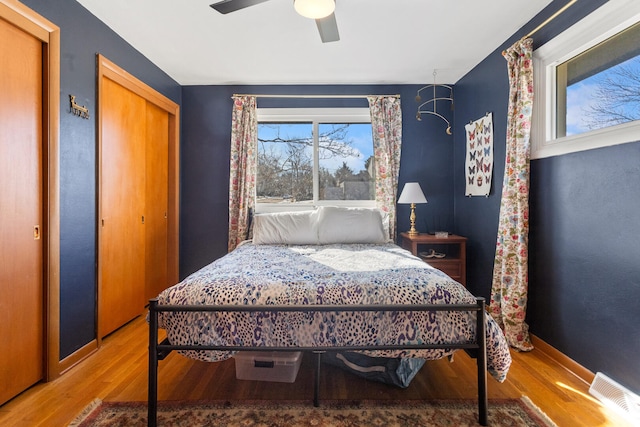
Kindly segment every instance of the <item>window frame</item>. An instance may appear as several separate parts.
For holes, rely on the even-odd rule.
[[[558,121],[556,67],[612,36],[639,22],[640,22],[640,3],[636,0],[611,0],[533,52],[534,82],[534,100],[531,135],[531,160],[637,141],[640,141],[640,120],[573,135],[556,138],[556,125]]]
[[[307,210],[320,206],[371,207],[376,207],[376,200],[318,200],[319,190],[319,160],[318,151],[319,147],[318,136],[318,128],[320,124],[343,123],[371,123],[370,109],[365,107],[357,108],[257,108],[257,123],[311,123],[313,138],[313,200],[308,203],[293,203],[289,204],[275,203],[258,203],[255,199],[254,208],[256,213]]]

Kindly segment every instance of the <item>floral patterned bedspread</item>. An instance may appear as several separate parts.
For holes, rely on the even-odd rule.
[[[447,275],[431,267],[407,251],[394,244],[348,244],[296,246],[276,245],[256,245],[248,242],[159,294],[159,304],[247,305],[442,304],[475,304],[475,297]],[[333,312],[237,313],[219,312],[159,313],[159,325],[166,330],[170,342],[175,345],[315,346],[389,344],[472,342],[475,335],[475,312]],[[510,352],[502,331],[489,315],[487,321],[487,370],[499,381],[505,380],[511,361]],[[438,358],[452,354],[455,350],[404,350],[366,351],[372,356]],[[185,356],[204,361],[224,360],[232,355],[227,351],[181,351]]]

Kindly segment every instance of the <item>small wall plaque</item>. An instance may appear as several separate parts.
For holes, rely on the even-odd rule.
[[[89,111],[87,107],[78,105],[75,101],[75,95],[69,95],[70,100],[71,112],[75,115],[85,119],[89,119]]]

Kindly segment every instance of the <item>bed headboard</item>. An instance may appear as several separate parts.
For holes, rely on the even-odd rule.
[[[253,215],[253,225],[252,239],[255,244],[290,244],[294,245],[313,244],[358,243],[383,243],[388,241],[388,217],[378,208],[355,208],[328,206],[321,206],[316,209],[312,210],[270,213],[262,213]]]

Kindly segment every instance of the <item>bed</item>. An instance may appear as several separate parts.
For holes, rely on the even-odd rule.
[[[497,381],[504,382],[511,362],[509,348],[499,327],[484,311],[484,299],[475,297],[457,282],[388,240],[384,214],[376,209],[326,208],[311,211],[258,215],[254,217],[253,238],[226,255],[191,275],[150,301],[149,322],[149,425],[155,425],[157,406],[157,388],[158,362],[173,350],[193,359],[213,362],[230,358],[236,351],[249,350],[288,351],[297,350],[314,352],[317,356],[314,404],[318,406],[321,358],[323,352],[336,350],[358,352],[377,357],[436,359],[449,356],[463,348],[478,359],[478,394],[479,424],[487,425],[486,377],[488,371]],[[166,329],[167,339],[158,343],[158,329]]]

